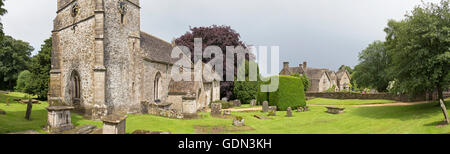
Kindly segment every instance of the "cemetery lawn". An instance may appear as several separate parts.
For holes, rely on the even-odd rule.
[[[337,99],[319,98],[313,98],[315,99],[308,100],[307,103],[308,105],[312,104],[310,105],[358,105],[377,104],[383,104],[394,103],[397,101],[391,100],[384,100],[380,99],[376,100],[369,100],[351,99]]]
[[[136,130],[167,131],[177,134],[213,133],[222,134],[450,134],[450,126],[438,126],[443,120],[443,115],[441,110],[436,103],[430,103],[410,106],[393,106],[371,107],[346,107],[344,114],[335,115],[326,113],[326,107],[314,106],[310,107],[311,111],[299,113],[294,111],[293,113],[294,117],[285,117],[286,112],[278,111],[277,116],[273,117],[269,120],[260,120],[252,116],[255,115],[267,115],[267,113],[255,112],[232,112],[233,115],[242,116],[245,120],[247,126],[243,127],[235,127],[231,125],[232,119],[210,117],[209,113],[201,113],[202,117],[198,119],[188,120],[171,119],[149,115],[128,115],[127,124],[127,133],[131,133]],[[41,102],[42,104],[33,106],[32,121],[24,120],[26,105],[11,102],[10,106],[6,106],[5,101],[5,97],[16,98],[21,98],[25,96],[20,93],[11,93],[6,95],[0,93],[0,109],[6,111],[6,115],[0,115],[0,134],[5,133],[16,132],[28,130],[35,130],[41,133],[47,133],[41,128],[46,124],[47,118],[47,112],[44,108],[48,106],[48,102]],[[103,122],[86,120],[81,116],[76,114],[72,114],[73,124],[77,126],[91,124],[101,127]],[[445,104],[450,107],[450,102],[448,99]]]

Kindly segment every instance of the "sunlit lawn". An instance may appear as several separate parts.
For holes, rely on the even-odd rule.
[[[232,132],[218,132],[220,133],[261,134],[348,134],[435,134],[450,133],[450,126],[446,126],[441,128],[435,126],[443,120],[443,114],[439,107],[434,103],[426,104],[409,106],[369,107],[346,107],[345,113],[336,115],[326,113],[326,108],[317,106],[310,107],[312,111],[300,113],[294,112],[294,117],[285,117],[286,112],[277,111],[277,115],[270,120],[260,120],[253,117],[255,114],[262,115],[266,115],[266,113],[256,112],[251,112],[243,113],[233,112],[232,114],[244,117],[246,124],[251,130]],[[136,130],[169,131],[176,134],[191,134],[198,133],[194,127],[199,126],[209,127],[218,126],[239,130],[239,128],[232,126],[232,119],[216,118],[211,117],[208,113],[201,113],[204,117],[192,120],[185,120],[171,119],[149,115],[128,115],[127,124],[127,134]],[[44,108],[49,105],[45,102],[40,105],[34,105],[32,115],[33,121],[24,120],[26,105],[13,103],[9,106],[5,105],[5,96],[0,96],[0,108],[6,111],[8,115],[0,115],[0,133],[5,133],[22,131],[27,130],[36,130],[42,133],[45,133],[42,128],[46,123],[47,117],[47,112]],[[76,126],[91,124],[101,127],[102,123],[98,121],[92,121],[83,119],[80,115],[72,114],[73,122]],[[9,93],[7,97],[23,97],[23,94],[17,93]],[[446,106],[450,105],[448,100]],[[334,102],[339,100],[329,100]]]
[[[337,99],[319,98],[315,98],[310,100],[309,101],[308,99],[307,104],[322,105],[356,105],[375,104],[383,104],[394,103],[397,101],[389,100],[369,100],[351,99]]]

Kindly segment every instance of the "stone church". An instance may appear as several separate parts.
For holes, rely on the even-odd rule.
[[[171,110],[186,113],[192,113],[205,108],[213,101],[220,99],[220,83],[215,79],[207,81],[185,81],[173,82],[171,75],[171,69],[190,69],[194,67],[184,68],[175,64],[177,60],[170,57],[174,45],[140,30],[140,5],[139,0],[57,0],[57,15],[54,20],[52,59],[52,65],[49,89],[49,100],[50,106],[73,106],[77,110],[94,119],[98,119],[106,115],[116,113],[124,114],[133,113],[142,113],[147,104],[163,104]],[[207,66],[203,63],[195,65]],[[218,76],[214,74],[209,76]]]

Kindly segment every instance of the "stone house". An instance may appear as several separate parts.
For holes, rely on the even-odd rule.
[[[217,91],[218,86],[209,82],[200,82],[193,85],[188,82],[180,84],[172,82],[171,70],[184,68],[175,64],[177,60],[170,57],[173,45],[161,39],[141,31],[140,26],[140,5],[139,0],[57,0],[57,15],[54,21],[54,27],[52,33],[53,41],[49,91],[49,100],[50,106],[74,106],[78,112],[82,112],[94,119],[98,119],[105,115],[116,113],[142,113],[142,102],[167,104],[179,112],[184,110],[172,102],[171,92],[179,91],[189,96],[190,101],[200,108],[205,106],[213,100],[219,100],[217,96],[205,93],[212,91]],[[201,101],[205,96],[207,101]],[[200,93],[196,90],[201,89]],[[170,87],[176,87],[176,90]]]
[[[288,62],[283,62],[283,68],[280,72],[280,75],[290,75],[296,73],[302,75],[306,75],[310,80],[310,87],[307,92],[324,92],[331,88],[335,87],[334,91],[340,91],[349,90],[350,76],[348,72],[345,68],[341,67],[337,72],[332,71],[328,69],[316,68],[311,68],[307,66],[307,62],[303,62],[303,64],[299,64],[299,66],[295,67],[290,67]]]

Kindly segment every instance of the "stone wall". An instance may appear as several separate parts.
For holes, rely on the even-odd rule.
[[[308,97],[330,98],[333,99],[384,99],[405,102],[425,101],[426,99],[425,95],[418,96],[414,97],[411,97],[407,95],[396,95],[384,93],[376,94],[370,94],[350,93],[339,92],[333,93],[315,93],[307,92],[306,95]]]

